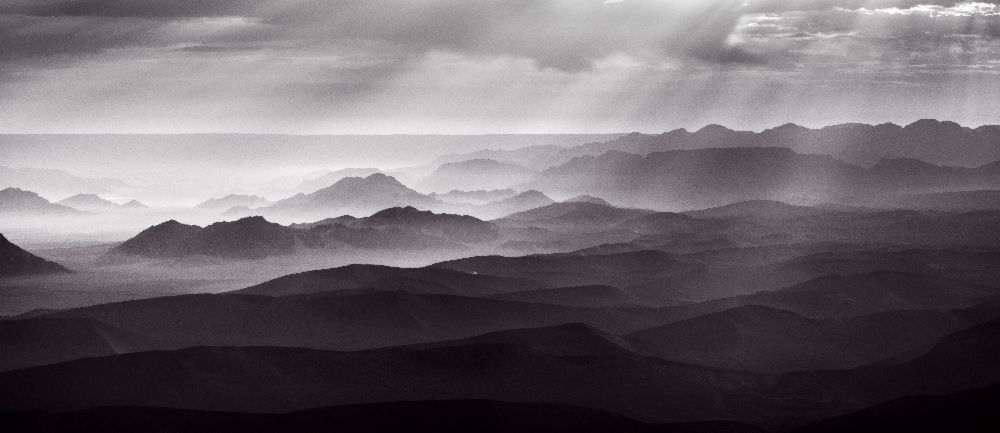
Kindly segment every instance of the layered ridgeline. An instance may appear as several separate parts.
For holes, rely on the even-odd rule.
[[[111,212],[123,210],[133,210],[146,209],[149,207],[136,200],[131,200],[123,204],[119,204],[103,198],[95,194],[78,194],[67,198],[58,202],[58,204],[83,211],[99,213],[104,212]]]
[[[586,326],[570,325],[489,334],[410,347],[348,352],[283,347],[198,347],[84,359],[0,373],[0,408],[6,411],[65,411],[110,406],[147,406],[218,411],[279,412],[380,401],[410,401],[478,398],[514,402],[545,402],[590,407],[653,422],[732,420],[755,423],[797,424],[842,414],[904,396],[961,392],[1000,381],[995,365],[1000,355],[996,349],[999,321],[992,320],[945,335],[922,354],[894,364],[877,363],[851,369],[767,374],[673,362],[642,355],[628,341]]]
[[[836,203],[890,206],[897,197],[928,192],[1000,189],[1000,166],[993,163],[972,168],[939,166],[912,159],[886,159],[870,167],[855,165],[827,155],[801,154],[785,148],[720,148],[658,152],[644,155],[612,151],[600,155],[575,158],[564,164],[544,170],[532,179],[526,186],[551,194],[570,196],[585,194],[617,198],[618,202],[632,206],[656,209],[694,209],[750,200],[778,200],[799,203]]]
[[[46,260],[34,255],[12,243],[0,233],[0,277],[43,275],[68,273],[71,271],[56,263]]]
[[[587,220],[588,229],[637,225],[648,233],[633,242],[561,254],[469,257],[420,268],[354,265],[289,275],[234,292],[163,297],[28,314],[0,322],[0,413],[0,421],[45,422],[101,418],[98,407],[125,407],[121,413],[146,413],[144,407],[245,413],[232,419],[324,407],[335,408],[358,404],[475,399],[581,407],[618,414],[646,423],[699,422],[694,431],[786,430],[834,417],[846,422],[860,415],[847,414],[908,396],[962,393],[1000,381],[998,343],[1000,312],[1000,250],[978,246],[927,246],[837,242],[784,242],[765,231],[813,224],[809,236],[831,232],[846,221],[859,221],[853,231],[881,220],[906,230],[927,230],[920,213],[829,210],[758,201],[682,215],[614,208],[586,201],[553,204],[509,220],[548,224],[552,233]],[[407,208],[393,208],[365,218],[347,217],[289,228],[255,218],[240,224],[255,227],[248,239],[281,238],[275,234],[357,224],[384,231],[401,221],[430,233],[460,227],[473,228],[489,222]],[[704,249],[697,251],[631,250],[658,236],[656,230],[673,230],[664,236],[741,233],[738,239],[755,239],[762,232],[767,245]],[[203,242],[225,243],[227,237],[196,226],[174,225],[163,233],[186,234]],[[174,412],[141,419],[144,427],[184,417]],[[928,221],[949,221],[960,221],[963,214],[933,214]]]
[[[261,216],[243,218],[235,221],[214,223],[205,227],[183,224],[173,220],[148,228],[110,251],[108,258],[131,256],[153,258],[176,258],[190,256],[203,256],[242,259],[251,259],[290,254],[310,250],[334,250],[348,248],[383,250],[417,250],[462,249],[494,242],[499,238],[496,225],[466,216],[433,213],[406,207],[387,209],[364,218],[346,216],[328,219],[313,223],[285,226],[270,222]]]
[[[913,159],[884,159],[870,167],[849,163],[827,155],[798,153],[786,148],[764,147],[682,150],[637,154],[613,150],[598,155],[578,157],[536,173],[526,169],[514,169],[495,161],[477,160],[445,164],[419,184],[437,193],[423,194],[384,174],[346,178],[310,194],[300,194],[263,207],[241,206],[244,215],[258,214],[273,218],[297,220],[321,219],[332,214],[367,215],[388,207],[413,206],[419,209],[474,215],[480,218],[491,219],[553,203],[552,197],[583,197],[582,201],[604,204],[588,197],[611,198],[616,205],[659,210],[690,210],[756,200],[782,201],[800,205],[835,204],[889,208],[900,207],[956,210],[995,209],[991,201],[931,196],[927,194],[967,194],[976,189],[978,198],[1000,188],[1000,165],[992,163],[972,168],[936,165]],[[501,189],[490,193],[488,188],[509,187],[512,193]],[[493,182],[493,177],[518,180]],[[454,190],[460,186],[469,191]]]
[[[871,165],[882,159],[911,158],[945,166],[976,167],[987,161],[1000,160],[1000,152],[995,145],[1000,139],[1000,126],[965,127],[953,122],[924,119],[902,127],[890,123],[879,125],[853,124],[836,125],[815,129],[792,124],[786,124],[759,132],[732,130],[719,125],[710,125],[696,131],[679,129],[659,134],[629,134],[607,141],[567,147],[549,146],[534,146],[514,150],[478,151],[466,154],[451,154],[438,159],[438,164],[475,159],[488,159],[527,166],[540,170],[560,165],[580,156],[596,156],[612,150],[641,155],[677,150],[750,147],[780,147],[806,154],[823,154],[860,165]]]
[[[200,255],[235,258],[260,258],[312,250],[318,252],[355,248],[371,250],[457,250],[473,247],[478,253],[491,252],[509,254],[566,252],[585,250],[586,254],[651,250],[679,253],[792,244],[813,245],[828,243],[875,243],[905,247],[913,245],[942,247],[973,246],[988,248],[1000,241],[1000,234],[993,229],[1000,221],[1000,211],[952,212],[927,212],[829,206],[802,206],[773,201],[758,200],[681,213],[660,212],[644,209],[614,207],[591,200],[555,203],[540,193],[528,192],[501,201],[536,207],[487,222],[467,215],[437,213],[408,206],[385,209],[363,218],[347,215],[306,223],[282,225],[257,216],[200,227],[170,221],[148,228],[112,251],[112,255],[127,255],[160,258]]]

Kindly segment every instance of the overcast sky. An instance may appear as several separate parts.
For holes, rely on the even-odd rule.
[[[993,2],[858,0],[396,0],[0,0],[0,133],[85,132],[272,132],[306,134],[460,133],[658,131],[716,123],[756,130],[790,121],[811,126],[853,121],[906,123],[924,117],[948,119],[972,126],[1000,121],[1000,8]]]

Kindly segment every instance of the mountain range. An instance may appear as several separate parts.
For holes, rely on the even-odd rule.
[[[192,256],[203,256],[236,259],[258,259],[313,250],[353,248],[379,250],[417,250],[464,249],[474,245],[490,244],[498,239],[498,230],[495,225],[467,216],[434,213],[410,207],[386,209],[364,218],[345,216],[308,223],[285,226],[270,222],[259,216],[242,218],[236,221],[218,222],[204,227],[184,224],[171,220],[146,229],[108,252],[108,259],[130,257],[163,258],[178,258]]]
[[[30,191],[26,191],[18,188],[6,188],[0,191],[0,213],[11,215],[75,215],[82,214],[82,212],[67,206],[53,203]]]
[[[120,180],[109,178],[92,178],[77,176],[62,170],[47,168],[14,167],[0,166],[0,188],[15,187],[40,192],[47,196],[65,196],[79,192],[80,190],[93,191],[104,194],[122,194],[133,187]]]
[[[119,204],[103,198],[95,194],[78,194],[59,201],[57,204],[88,212],[111,212],[119,210],[129,210],[146,209],[149,207],[136,200],[131,200],[123,204]]]
[[[660,134],[647,134],[633,133],[613,139],[568,147],[548,146],[533,146],[515,150],[478,151],[463,155],[451,155],[441,158],[438,162],[456,162],[465,159],[490,159],[524,165],[540,170],[560,165],[580,156],[595,156],[611,151],[643,155],[651,153],[680,150],[751,147],[783,147],[799,153],[832,155],[845,161],[867,166],[884,159],[909,158],[946,166],[975,167],[986,161],[1000,161],[1000,153],[994,144],[1000,140],[1000,127],[993,125],[969,128],[953,122],[925,119],[903,126],[888,123],[878,125],[858,124],[843,124],[814,129],[792,124],[787,124],[757,132],[732,130],[720,125],[708,125],[696,131],[678,129]]]

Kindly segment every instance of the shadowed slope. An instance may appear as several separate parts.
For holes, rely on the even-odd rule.
[[[26,251],[9,241],[0,233],[0,277],[28,275],[35,275],[69,273],[70,270],[56,263],[38,257]]]
[[[0,429],[9,433],[50,433],[96,431],[111,433],[123,432],[154,431],[161,433],[206,433],[229,432],[254,433],[314,433],[338,431],[382,433],[388,432],[491,433],[587,433],[621,432],[626,433],[680,432],[688,430],[659,428],[613,414],[586,408],[552,404],[499,402],[483,400],[445,400],[441,401],[398,402],[319,408],[284,414],[254,414],[227,412],[214,412],[142,407],[120,407],[95,409],[57,414],[28,413],[0,414]]]

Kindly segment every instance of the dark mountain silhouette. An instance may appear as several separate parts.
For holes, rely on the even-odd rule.
[[[471,245],[486,244],[498,240],[498,230],[495,225],[467,216],[434,213],[408,207],[387,209],[365,218],[346,216],[324,220],[313,223],[284,226],[269,222],[261,216],[247,217],[235,221],[215,223],[204,228],[169,221],[145,230],[111,251],[110,256],[139,256],[153,258],[173,258],[198,255],[239,259],[257,259],[271,256],[286,255],[308,250],[334,250],[346,248],[393,250],[464,249]]]
[[[552,204],[556,202],[539,191],[533,190],[529,190],[511,197],[491,202],[481,206],[477,212],[488,217],[496,218],[507,215]]]
[[[469,246],[487,244],[498,240],[498,229],[494,224],[480,220],[470,216],[449,214],[441,214],[418,210],[412,206],[385,209],[365,218],[346,216],[330,218],[313,223],[292,225],[291,227],[308,230],[301,234],[307,246],[320,247],[341,243],[359,248],[391,250],[449,249],[463,249]]]
[[[573,231],[603,229],[609,229],[622,222],[648,215],[653,211],[638,209],[624,209],[602,204],[586,202],[560,202],[529,210],[508,215],[495,222],[502,226],[521,226],[538,227],[552,230]]]
[[[146,407],[119,407],[94,409],[55,414],[35,413],[0,414],[0,429],[12,433],[71,433],[97,430],[108,433],[147,431],[167,433],[213,433],[217,432],[274,433],[284,432],[315,433],[338,431],[365,433],[406,432],[469,433],[483,432],[498,433],[590,433],[621,432],[626,433],[695,432],[702,428],[721,433],[747,427],[733,424],[682,425],[672,428],[644,424],[618,415],[587,408],[553,404],[501,402],[484,400],[444,400],[434,401],[374,403],[311,409],[285,414],[271,414],[197,411]]]
[[[422,209],[426,209],[441,205],[440,201],[419,193],[407,187],[392,177],[381,174],[374,174],[365,178],[355,177],[345,178],[327,187],[310,194],[301,194],[279,201],[272,205],[258,210],[266,214],[307,216],[320,215],[325,217],[331,214],[338,215],[350,214],[355,215],[368,215],[390,207],[411,206]]]
[[[111,250],[108,256],[138,256],[152,258],[172,258],[196,255],[240,259],[253,259],[276,255],[290,254],[294,252],[299,231],[269,222],[261,217],[249,217],[231,222],[218,222],[203,228],[198,226],[182,224],[173,220],[149,228]]]
[[[255,195],[250,195],[230,194],[220,198],[213,198],[205,201],[195,206],[196,208],[205,209],[227,210],[236,207],[245,207],[250,209],[269,205],[273,203],[263,197]]]
[[[831,275],[816,278],[781,290],[765,291],[726,298],[713,299],[698,303],[669,308],[663,314],[679,320],[748,305],[759,305],[792,312],[810,318],[842,318],[898,311],[917,310],[957,309],[974,307],[995,300],[1000,293],[995,288],[965,283],[951,279],[929,275],[886,271],[876,271],[845,276]],[[715,290],[714,285],[727,287],[733,284],[760,285],[750,280],[756,275],[737,274],[732,277],[710,284],[708,289]]]
[[[232,293],[275,296],[300,295],[353,290],[366,287],[375,290],[383,283],[396,279],[407,279],[412,287],[414,281],[423,281],[445,289],[438,294],[449,294],[479,296],[485,296],[522,290],[548,288],[546,284],[518,277],[499,277],[475,274],[433,267],[421,268],[401,268],[371,265],[352,265],[344,267],[306,272],[282,277]]]
[[[0,277],[69,273],[71,271],[64,267],[56,263],[38,257],[26,251],[9,241],[0,233]]]
[[[257,347],[240,348],[202,347],[166,352],[147,352],[87,359],[0,373],[0,408],[4,411],[61,411],[111,406],[151,406],[219,411],[284,412],[307,408],[368,402],[484,398],[493,400],[559,403],[607,410],[645,421],[664,422],[721,419],[755,422],[800,423],[842,414],[907,395],[955,393],[998,382],[1000,321],[991,321],[947,336],[924,355],[898,365],[861,367],[853,370],[799,372],[773,376],[714,369],[647,358],[624,352],[582,356],[559,356],[515,343],[462,343],[426,348],[398,348],[346,353],[289,348]],[[546,348],[577,340],[545,337],[534,342]]]
[[[431,197],[449,203],[462,204],[481,205],[515,196],[518,193],[512,189],[496,189],[492,190],[479,190],[471,191],[453,190],[443,194],[435,193],[428,194]]]
[[[482,344],[511,344],[523,346],[551,355],[562,356],[633,356],[633,351],[627,341],[606,333],[585,324],[577,323],[570,323],[564,325],[536,328],[506,330],[479,335],[466,339],[416,345],[410,347],[422,349]]]
[[[705,267],[701,263],[684,260],[675,255],[659,251],[641,251],[616,254],[598,255],[560,254],[517,257],[483,256],[444,262],[433,265],[435,267],[488,275],[528,278],[557,287],[604,285],[625,289],[630,295],[647,302],[671,304],[677,301],[678,292],[674,291],[674,281],[705,272]]]
[[[137,235],[111,250],[112,254],[130,255],[154,258],[177,257],[193,254],[197,254],[194,246],[196,235],[203,229],[199,226],[182,224],[173,219],[142,231]]]
[[[819,208],[792,205],[778,201],[765,200],[750,201],[735,203],[719,207],[685,212],[685,214],[698,218],[707,219],[711,218],[718,219],[734,218],[739,219],[764,219],[781,220],[822,214],[829,212]]]
[[[580,286],[578,287],[564,287],[521,291],[496,295],[492,298],[514,301],[558,305],[600,308],[605,307],[624,307],[641,305],[641,301],[625,290],[610,286]]]
[[[121,206],[111,201],[102,198],[95,194],[78,194],[60,201],[56,203],[76,209],[86,211],[93,211],[97,212],[118,210]]]
[[[782,381],[794,381],[807,379],[815,389],[827,394],[827,399],[859,402],[864,407],[906,396],[945,394],[975,389],[989,383],[1000,383],[1000,372],[995,367],[1000,360],[1000,349],[996,344],[1000,334],[1000,320],[993,320],[951,334],[941,340],[926,353],[914,359],[895,365],[880,364],[843,371],[832,370],[828,371],[790,373],[780,376]]]
[[[350,177],[366,177],[383,172],[376,168],[346,168],[326,173],[318,177],[306,180],[297,186],[294,190],[297,193],[309,194],[329,186],[343,179]]]
[[[0,370],[10,370],[35,366],[52,364],[75,359],[113,355],[168,347],[151,339],[111,327],[90,319],[64,319],[42,318],[0,321],[0,344],[4,349],[0,354]]]
[[[467,243],[481,243],[495,241],[498,235],[496,225],[466,215],[438,214],[428,211],[421,211],[409,206],[385,209],[368,217],[360,219],[347,225],[385,229],[414,230],[429,235],[456,242]]]
[[[796,429],[794,433],[872,432],[902,431],[920,433],[926,432],[955,431],[974,433],[984,433],[997,431],[1000,427],[1000,417],[996,412],[996,403],[1000,398],[1000,384],[983,388],[956,393],[937,396],[926,395],[905,397],[887,402],[867,409],[804,426]]]
[[[131,200],[121,205],[122,208],[131,209],[146,209],[150,207],[136,200]]]
[[[937,310],[903,311],[839,319],[809,319],[791,312],[763,306],[745,306],[693,318],[630,334],[623,338],[644,353],[676,361],[731,369],[770,373],[797,371],[842,369],[858,367],[922,350],[948,335],[986,320],[1000,317],[1000,308],[975,314],[942,312]]]
[[[419,187],[423,190],[438,192],[445,192],[460,188],[467,189],[483,189],[508,188],[526,182],[535,172],[519,165],[487,159],[475,159],[443,164],[420,182]]]
[[[598,309],[527,303],[463,296],[380,291],[375,285],[364,289],[346,293],[332,292],[312,296],[186,295],[99,305],[55,312],[39,318],[79,318],[96,320],[121,330],[159,340],[174,347],[189,346],[274,346],[340,350],[356,350],[466,338],[490,332],[578,323],[583,323],[611,333],[632,332],[662,323],[655,310],[632,311],[628,309]]]
[[[195,348],[169,352],[149,352],[75,361],[0,374],[0,407],[4,410],[70,410],[109,406],[152,406],[220,411],[283,412],[323,406],[406,400],[484,398],[508,401],[545,402],[593,407],[653,421],[686,421],[694,419],[745,419],[767,406],[769,398],[734,391],[748,387],[759,388],[762,380],[745,374],[707,369],[634,357],[594,356],[583,358],[554,356],[526,347],[507,344],[476,344],[419,350],[395,349],[348,353],[285,348]]]
[[[33,192],[24,190],[17,188],[6,188],[0,191],[0,213],[7,214],[36,215],[77,215],[85,213],[66,206],[52,203]]]

